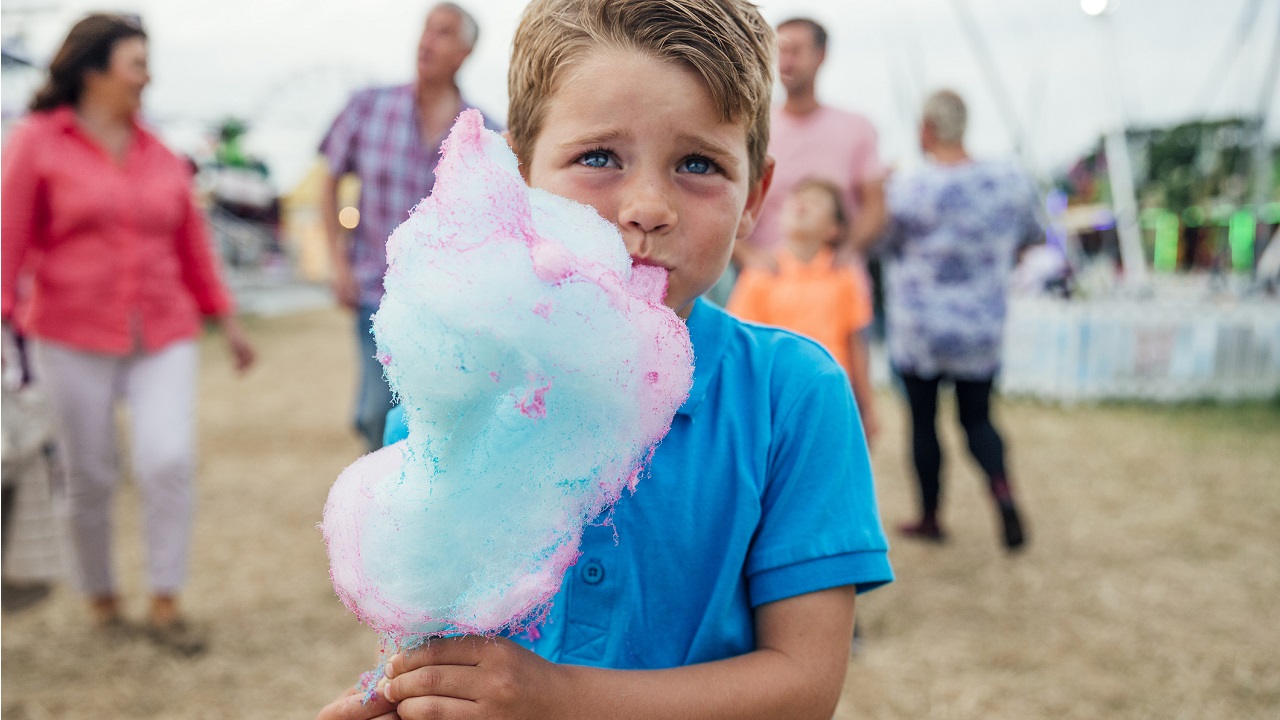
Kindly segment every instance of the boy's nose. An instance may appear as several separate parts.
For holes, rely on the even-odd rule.
[[[622,227],[624,236],[630,236],[634,234],[647,235],[669,229],[676,223],[676,213],[675,208],[662,182],[656,179],[636,178],[626,189],[626,193],[619,210],[619,223]]]

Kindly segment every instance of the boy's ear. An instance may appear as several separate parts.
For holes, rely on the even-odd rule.
[[[764,201],[771,186],[776,162],[772,156],[766,156],[765,164],[760,177],[749,190],[748,197],[737,229],[736,240],[743,241],[752,233],[760,216]]]

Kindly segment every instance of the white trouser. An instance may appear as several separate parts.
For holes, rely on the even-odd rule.
[[[52,342],[35,341],[33,349],[37,379],[45,385],[65,453],[69,518],[80,590],[93,597],[115,593],[112,569],[112,501],[119,474],[114,412],[117,400],[126,402],[134,476],[142,496],[150,589],[155,594],[176,593],[185,579],[193,503],[195,385],[198,353],[194,341],[177,342],[154,353],[119,357],[75,350]]]

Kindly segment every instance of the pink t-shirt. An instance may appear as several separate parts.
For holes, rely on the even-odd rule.
[[[759,223],[747,241],[750,246],[771,251],[781,247],[783,240],[780,222],[782,205],[794,186],[801,180],[812,177],[832,181],[845,190],[847,208],[851,216],[856,215],[858,208],[856,188],[865,181],[882,177],[885,173],[877,151],[877,134],[871,122],[861,115],[825,106],[803,116],[790,115],[779,106],[773,109],[769,153],[776,161],[772,187],[766,198]]]

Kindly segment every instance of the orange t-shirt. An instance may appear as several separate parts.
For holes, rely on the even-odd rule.
[[[822,344],[845,369],[849,368],[850,336],[868,326],[872,319],[872,305],[866,273],[858,267],[835,265],[833,251],[823,248],[809,263],[802,263],[785,249],[777,254],[778,272],[748,268],[739,276],[728,305],[728,311],[741,319],[785,328],[809,337]]]

